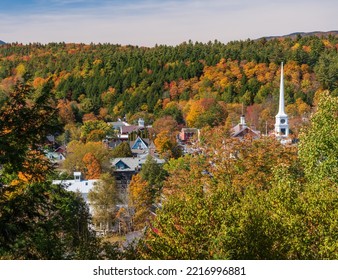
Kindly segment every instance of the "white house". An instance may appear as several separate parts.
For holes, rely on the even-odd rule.
[[[88,201],[88,194],[90,190],[94,187],[95,183],[99,181],[99,179],[84,180],[83,181],[81,172],[74,172],[74,179],[68,180],[54,180],[53,179],[52,184],[65,186],[64,187],[69,191],[76,192],[82,193],[81,194],[85,201],[89,206],[89,209],[92,214],[92,209],[89,202]]]

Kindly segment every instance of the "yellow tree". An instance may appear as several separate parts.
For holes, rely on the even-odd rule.
[[[86,165],[83,160],[84,156],[88,153],[91,153],[96,159],[99,164],[102,171],[106,172],[110,169],[109,160],[111,157],[111,151],[100,142],[91,142],[83,143],[79,141],[74,140],[69,143],[67,147],[67,158],[63,163],[63,167],[70,175],[75,170],[79,171],[86,175]]]
[[[168,131],[169,130],[164,130],[159,133],[156,138],[154,142],[157,151],[165,158],[169,158],[177,156],[177,144],[175,140],[174,134]]]
[[[137,174],[132,177],[132,179],[128,188],[129,207],[134,208],[133,225],[134,229],[139,229],[143,228],[146,222],[149,217],[149,209],[152,203],[151,194],[149,191],[148,184],[145,180],[143,180],[140,174]]]
[[[203,113],[204,113],[205,109],[204,109],[199,101],[200,100],[190,100],[186,106],[188,106],[189,109],[186,117],[186,121],[189,127],[195,127],[195,125],[199,116]]]
[[[94,223],[106,233],[106,232],[111,230],[114,222],[116,211],[116,205],[118,202],[118,197],[115,178],[108,173],[105,173],[100,176],[100,181],[96,182],[92,190],[88,193],[88,197],[89,201],[92,206],[94,211],[93,215]]]

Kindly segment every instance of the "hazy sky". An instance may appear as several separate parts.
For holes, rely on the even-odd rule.
[[[7,42],[20,42],[24,43],[35,42],[47,43],[51,42],[116,43],[124,45],[129,44],[143,46],[153,46],[159,44],[175,45],[188,40],[203,42],[218,40],[225,43],[229,41],[249,38],[254,39],[265,36],[276,35],[283,35],[300,31],[323,31],[338,30],[338,0],[203,0],[57,0],[0,0],[0,40]]]

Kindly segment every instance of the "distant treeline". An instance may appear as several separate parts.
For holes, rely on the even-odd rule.
[[[206,43],[185,42],[177,46],[158,45],[152,48],[106,44],[74,44],[58,43],[21,45],[17,43],[2,45],[0,49],[0,91],[4,92],[20,78],[29,83],[35,88],[48,83],[56,99],[71,103],[77,121],[81,122],[84,114],[93,113],[107,119],[113,119],[126,116],[131,117],[142,112],[153,119],[160,116],[168,103],[176,104],[185,118],[184,104],[188,101],[209,98],[226,103],[243,103],[247,106],[255,104],[270,104],[278,95],[279,66],[282,61],[285,65],[287,104],[294,104],[298,98],[312,106],[314,94],[319,90],[328,90],[337,94],[338,53],[338,36],[330,35],[326,37],[308,36],[303,38],[299,35],[294,39],[288,38],[236,41],[225,44],[217,41]]]

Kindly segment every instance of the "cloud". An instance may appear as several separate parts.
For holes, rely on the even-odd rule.
[[[40,7],[15,17],[7,14],[0,16],[0,33],[3,41],[36,42],[42,43],[63,41],[67,42],[102,43],[107,42],[125,44],[153,46],[157,43],[173,45],[189,40],[206,42],[215,39],[225,42],[232,40],[251,38],[272,35],[281,35],[298,31],[327,30],[336,28],[336,19],[335,12],[338,7],[336,1],[328,0],[317,1],[313,0],[300,0],[295,2],[290,0],[278,1],[261,0],[257,1],[244,0],[240,1],[232,0],[226,1],[218,0],[200,1],[186,0],[180,1],[171,0],[157,1],[153,0],[133,1],[107,0],[103,1],[83,0],[39,0]],[[46,2],[53,3],[46,8]]]

